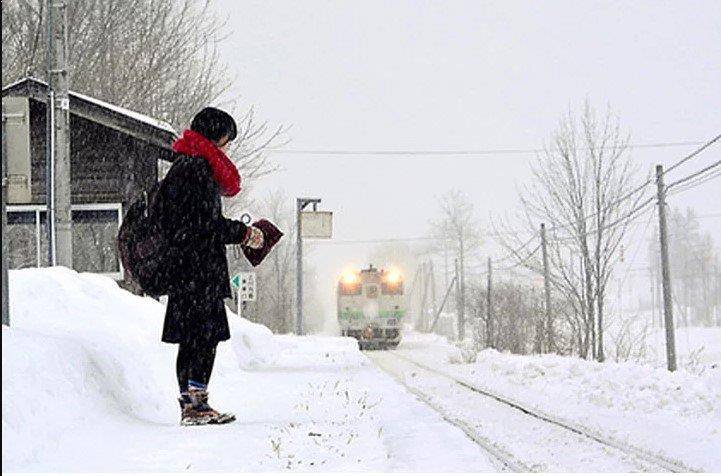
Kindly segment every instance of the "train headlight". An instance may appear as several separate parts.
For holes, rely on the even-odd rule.
[[[353,272],[346,272],[342,277],[342,282],[347,285],[356,284],[359,280],[359,278],[357,274]]]
[[[399,272],[394,270],[391,270],[386,274],[385,279],[386,283],[393,285],[398,284],[401,280],[401,276]]]

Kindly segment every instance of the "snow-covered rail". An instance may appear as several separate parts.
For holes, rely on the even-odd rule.
[[[700,472],[700,470],[688,467],[682,463],[637,447],[619,441],[582,426],[568,422],[539,410],[487,389],[467,382],[442,370],[437,369],[416,361],[396,351],[388,351],[377,354],[390,355],[415,367],[448,380],[459,386],[476,394],[490,398],[506,406],[538,420],[568,431],[589,440],[627,455],[634,462],[642,464],[638,467],[643,471],[676,472]],[[456,418],[444,416],[448,421],[460,427],[464,425],[483,442],[482,446],[497,458],[505,463],[517,464],[528,467],[522,463],[515,457],[500,449],[487,438],[481,436],[466,423],[461,422]],[[378,363],[381,359],[369,352],[369,357],[383,370],[389,373],[408,389],[437,411],[447,413],[426,394],[411,386],[394,370],[389,370],[390,365]],[[477,439],[464,429],[473,440],[481,444]],[[523,472],[530,469],[519,469]]]
[[[397,351],[365,353],[371,360],[413,394],[442,416],[444,420],[459,428],[498,462],[500,470],[529,472],[562,471],[680,472],[698,472],[682,463],[624,443],[577,424],[573,424],[464,380],[410,358]]]
[[[466,422],[451,415],[440,406],[435,404],[426,394],[410,386],[406,385],[402,378],[392,367],[384,365],[379,359],[373,359],[373,353],[365,352],[379,368],[392,377],[420,400],[437,412],[444,420],[460,429],[473,441],[485,450],[492,458],[501,470],[505,472],[522,473],[527,473],[533,470],[509,453],[478,433],[472,426]]]

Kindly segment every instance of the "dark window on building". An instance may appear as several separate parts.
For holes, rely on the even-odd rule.
[[[9,255],[8,260],[9,267],[12,269],[18,269],[38,266],[38,261],[36,211],[14,211],[7,214],[7,234]]]
[[[120,268],[117,254],[116,241],[118,230],[118,210],[73,210],[72,215],[73,266],[78,272],[110,273],[119,272]]]

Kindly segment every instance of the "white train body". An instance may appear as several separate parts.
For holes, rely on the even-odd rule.
[[[401,330],[407,308],[405,299],[403,278],[397,270],[378,270],[371,265],[369,268],[345,274],[338,283],[337,293],[338,311],[338,321],[342,335],[356,338],[361,348],[385,348],[397,346],[401,339]]]

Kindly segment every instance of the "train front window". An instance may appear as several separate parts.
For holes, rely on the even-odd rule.
[[[352,283],[343,282],[340,286],[340,295],[360,295],[362,292],[362,284],[359,282],[350,282]]]
[[[403,282],[392,282],[394,283],[386,282],[381,283],[382,291],[382,295],[403,295]]]

